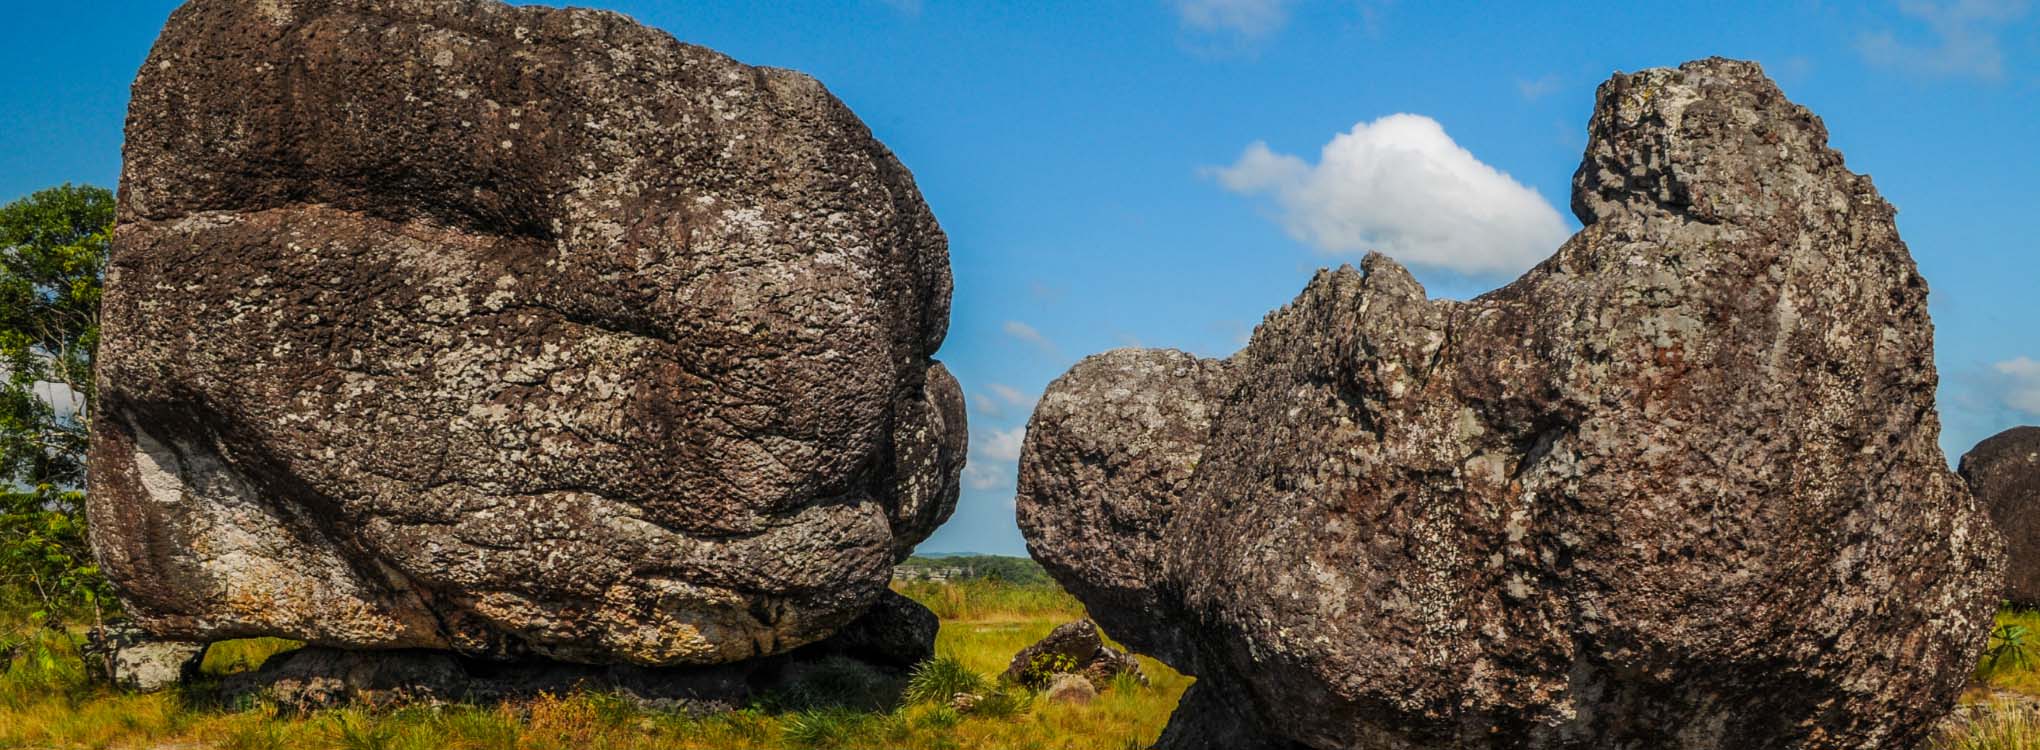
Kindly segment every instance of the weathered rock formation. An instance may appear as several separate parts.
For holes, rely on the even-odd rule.
[[[1120,674],[1129,674],[1141,684],[1147,684],[1147,679],[1135,657],[1105,645],[1101,634],[1091,620],[1077,620],[1056,627],[1047,636],[1017,652],[1002,675],[1000,680],[1037,690],[1046,689],[1062,674],[1075,674],[1087,680],[1098,690],[1105,690]]]
[[[1962,457],[1958,471],[2004,537],[2007,561],[2003,597],[2019,607],[2040,607],[2040,427],[2025,426],[2011,429],[1983,441]]]
[[[1295,302],[1269,316],[1242,351],[1224,361],[1154,350],[1121,350],[1086,359],[1049,388],[1030,424],[1021,464],[1019,516],[1031,550],[1116,639],[1199,677],[1161,742],[1167,748],[1910,748],[1946,712],[1974,665],[1992,617],[2002,544],[1937,447],[1936,379],[1926,287],[1869,179],[1847,171],[1816,116],[1787,100],[1754,64],[1715,59],[1614,77],[1601,86],[1571,204],[1584,229],[1523,278],[1470,301],[1430,300],[1408,273],[1384,256],[1316,276]]]
[[[805,74],[745,65],[606,12],[515,7],[488,0],[194,0],[175,12],[133,86],[114,250],[106,290],[90,506],[94,546],[133,614],[155,634],[192,640],[275,634],[333,647],[450,649],[464,654],[648,665],[718,664],[784,652],[825,637],[865,611],[884,592],[892,565],[951,513],[964,451],[964,413],[957,383],[931,357],[944,338],[951,286],[945,238],[902,165],[841,102]]]

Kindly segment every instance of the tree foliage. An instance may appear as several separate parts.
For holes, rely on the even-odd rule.
[[[89,418],[94,401],[93,364],[99,333],[98,310],[114,212],[113,194],[103,188],[67,185],[38,192],[0,208],[0,596],[29,600],[44,619],[95,608],[108,592],[85,543],[83,512]]]

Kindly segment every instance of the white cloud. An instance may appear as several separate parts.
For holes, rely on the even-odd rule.
[[[1283,27],[1288,21],[1288,0],[1171,0],[1184,27],[1204,32],[1235,34],[1246,39],[1258,39],[1266,37]]]
[[[1033,400],[1020,390],[1001,383],[989,383],[984,386],[984,396],[972,400],[973,406],[978,412],[991,417],[1000,417],[1007,413],[1008,408],[1026,408],[1032,406]]]
[[[1054,351],[1054,344],[1037,330],[1024,322],[1010,319],[1003,324],[1002,329],[1008,335],[1016,339],[1036,346],[1046,351]]]
[[[994,429],[974,432],[963,478],[966,486],[974,490],[991,490],[1013,486],[1017,477],[1017,462],[1020,456],[1025,434],[1024,426],[1003,430]]]
[[[973,441],[973,450],[988,458],[999,461],[1016,462],[1020,456],[1025,433],[1025,427],[1016,427],[1008,430],[990,430],[982,439]]]
[[[1026,406],[1029,402],[1028,397],[1016,388],[999,383],[992,383],[987,385],[987,389],[996,397],[1013,406]]]
[[[2021,356],[2007,361],[1997,363],[1992,367],[1999,376],[2000,394],[2006,406],[2030,416],[2040,417],[2040,361]]]
[[[1542,196],[1459,147],[1436,121],[1420,115],[1396,114],[1358,125],[1324,145],[1317,164],[1273,151],[1263,142],[1252,143],[1233,166],[1206,170],[1228,189],[1243,195],[1268,194],[1273,198],[1281,225],[1295,238],[1327,253],[1381,251],[1409,265],[1449,270],[1472,275],[1507,275],[1521,272],[1554,252],[1570,233],[1564,219]]]
[[[979,491],[995,490],[1010,486],[1014,477],[1012,469],[1016,468],[1009,465],[992,465],[974,459],[967,461],[962,477],[963,483],[967,489]]]
[[[1995,79],[2004,75],[2004,56],[1998,36],[2003,26],[2022,17],[2027,10],[2028,0],[1951,0],[1945,3],[1926,0],[1903,0],[1899,4],[1900,12],[1925,24],[1931,41],[1924,44],[1904,42],[1888,30],[1867,32],[1858,37],[1856,48],[1866,61],[1878,65],[1937,75],[1964,75]]]

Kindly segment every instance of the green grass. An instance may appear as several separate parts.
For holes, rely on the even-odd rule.
[[[989,579],[972,579],[958,582],[905,581],[894,586],[897,590],[923,604],[945,621],[1026,620],[1062,617],[1064,622],[1082,616],[1083,607],[1075,598],[1053,584],[1033,584],[1017,585]]]
[[[33,629],[0,675],[0,748],[220,748],[224,750],[422,750],[445,747],[454,750],[783,750],[807,748],[882,748],[906,750],[1060,750],[1142,748],[1154,741],[1190,680],[1143,656],[1152,685],[1121,678],[1089,705],[1075,706],[1044,701],[994,680],[1017,651],[1083,612],[1074,599],[1054,587],[989,581],[909,582],[898,587],[943,616],[936,659],[922,665],[909,679],[902,706],[839,707],[872,687],[822,665],[803,689],[815,694],[777,698],[733,712],[704,716],[642,711],[615,695],[587,693],[487,706],[457,705],[381,710],[346,708],[295,716],[262,704],[235,710],[216,707],[197,686],[192,693],[125,694],[88,684],[74,633]],[[1930,744],[1928,750],[2040,750],[2040,612],[2001,612],[1997,623],[2024,627],[2034,634],[2025,661],[2005,654],[1979,665],[1964,703],[1992,705],[1978,719]],[[269,658],[299,645],[275,638],[218,643],[208,652],[202,669],[215,677],[256,668]],[[986,697],[968,713],[950,707],[950,697],[962,691]]]
[[[1067,750],[1142,747],[1154,741],[1190,680],[1144,658],[1152,685],[1122,681],[1085,707],[1053,703],[996,684],[994,678],[1017,651],[1083,612],[1075,600],[1053,586],[974,580],[952,584],[908,583],[900,588],[944,616],[935,660],[924,666],[924,691],[900,706],[870,706],[862,710],[823,706],[872,688],[822,666],[802,688],[817,694],[779,697],[737,711],[704,716],[644,711],[613,695],[586,693],[494,705],[420,706],[394,710],[330,709],[303,715],[281,713],[268,705],[222,709],[206,699],[203,687],[143,695],[121,693],[87,683],[74,634],[42,630],[0,673],[0,748],[222,748],[226,750],[422,750],[441,747],[456,750],[784,750],[796,748],[880,748],[908,750]],[[218,643],[208,651],[202,670],[214,677],[257,668],[267,659],[299,644],[275,638]],[[947,705],[953,692],[977,692],[987,698],[966,714]]]
[[[2000,701],[1993,704],[1983,718],[1932,743],[1928,750],[2040,750],[2040,713],[2030,704]]]
[[[1960,701],[1965,704],[1985,706],[1980,717],[1930,744],[1930,750],[2040,750],[2040,611],[2006,609],[1997,615],[1996,626],[1988,651],[1975,670],[1970,687]],[[2024,629],[2023,648],[2007,647],[2005,636],[2008,626],[2014,631]]]

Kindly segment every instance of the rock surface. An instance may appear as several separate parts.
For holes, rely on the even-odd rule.
[[[1118,640],[1198,677],[1163,738],[1163,748],[1911,748],[1947,712],[1983,648],[2003,564],[2000,539],[1937,448],[1936,378],[1926,288],[1893,224],[1893,209],[1828,146],[1821,120],[1785,98],[1754,64],[1714,59],[1617,76],[1600,86],[1585,159],[1574,179],[1573,210],[1585,227],[1553,256],[1511,284],[1469,301],[1435,300],[1386,256],[1318,275],[1292,304],[1270,315],[1239,354],[1219,361],[1169,351],[1121,350],[1086,359],[1051,386],[1031,420],[1021,462],[1019,517],[1031,551]]]
[[[173,14],[132,89],[117,230],[106,290],[90,495],[93,543],[131,611],[152,632],[191,640],[273,634],[333,647],[454,649],[462,654],[647,665],[718,664],[783,652],[821,639],[865,611],[885,589],[891,567],[953,510],[966,435],[960,389],[932,355],[944,339],[951,285],[945,238],[904,168],[849,110],[809,76],[743,64],[607,12],[515,7],[487,0],[192,0]]]
[[[1052,702],[1080,705],[1088,704],[1096,700],[1098,692],[1092,683],[1082,675],[1070,673],[1060,673],[1051,676],[1044,692],[1046,699]]]
[[[391,706],[462,701],[487,702],[596,690],[627,697],[651,709],[703,713],[733,710],[771,695],[790,707],[816,707],[844,702],[855,708],[875,710],[894,704],[912,666],[933,656],[933,628],[925,629],[927,639],[911,649],[872,649],[871,642],[906,640],[898,633],[921,633],[923,621],[934,621],[932,611],[889,591],[873,609],[829,638],[782,654],[723,665],[664,667],[574,664],[538,658],[507,662],[470,658],[439,650],[356,651],[311,647],[279,655],[257,671],[230,676],[221,687],[230,704],[251,697],[300,711],[343,705]]]
[[[1148,682],[1137,661],[1131,656],[1105,645],[1096,625],[1089,620],[1078,620],[1055,627],[1047,636],[1016,653],[1001,677],[1003,681],[1038,690],[1049,686],[1054,677],[1064,673],[1080,674],[1100,690],[1106,689],[1119,674],[1131,672],[1142,685]]]
[[[2003,597],[2015,605],[2029,608],[2040,607],[2040,427],[2026,426],[2011,429],[1983,441],[1961,458],[1959,472],[2005,539],[2007,563]]]
[[[88,631],[82,654],[88,668],[116,686],[141,692],[152,692],[167,689],[198,677],[207,644],[157,639],[138,628],[123,624],[108,624]]]

